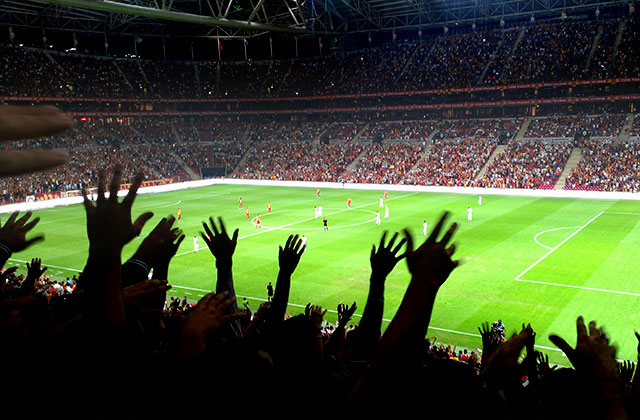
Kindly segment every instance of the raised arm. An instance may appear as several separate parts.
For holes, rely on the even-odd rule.
[[[598,328],[595,321],[589,322],[588,330],[581,315],[577,320],[577,343],[575,348],[571,347],[564,339],[556,335],[550,335],[549,339],[565,353],[585,384],[586,388],[592,391],[590,395],[586,396],[594,409],[594,418],[611,419],[626,419],[627,415],[624,400],[624,386],[619,374],[616,358],[616,349],[609,344],[609,338],[602,328]]]
[[[122,179],[122,166],[116,166],[111,183],[109,199],[105,198],[105,182],[103,172],[99,176],[97,201],[93,203],[87,196],[87,192],[83,189],[84,203],[87,220],[87,231],[89,242],[89,257],[83,274],[84,286],[91,303],[87,307],[89,316],[100,330],[104,329],[107,334],[104,338],[121,335],[125,327],[124,305],[121,287],[121,254],[124,246],[139,234],[147,220],[154,216],[150,212],[141,214],[133,223],[131,219],[131,209],[138,189],[142,181],[142,174],[136,175],[128,193],[122,202],[118,202],[117,194]]]
[[[408,239],[404,238],[396,245],[395,243],[399,233],[395,233],[385,246],[387,232],[385,231],[382,236],[379,246],[372,245],[370,257],[371,273],[368,296],[364,311],[357,330],[358,337],[361,349],[369,354],[375,347],[380,338],[382,321],[384,308],[384,295],[385,283],[388,276],[400,260],[405,257],[405,254],[397,255]]]
[[[13,252],[19,252],[29,247],[33,244],[44,239],[44,235],[38,235],[30,239],[26,239],[26,235],[33,229],[40,219],[39,217],[29,220],[33,214],[29,211],[19,218],[19,212],[12,213],[2,227],[0,227],[0,267],[4,267],[6,263],[11,256]]]
[[[285,315],[288,303],[291,284],[291,277],[299,263],[301,256],[304,252],[305,248],[297,235],[290,235],[287,240],[284,247],[279,246],[279,269],[274,296],[270,306],[268,323],[274,325],[282,321]]]
[[[205,222],[202,223],[204,231],[201,235],[215,259],[217,271],[217,280],[215,290],[216,294],[227,293],[228,297],[233,298],[233,301],[226,310],[225,314],[235,314],[239,312],[237,304],[232,271],[232,258],[237,244],[239,229],[235,229],[231,238],[227,233],[222,217],[218,218],[219,224],[219,228],[211,216],[209,219],[209,225]],[[242,337],[242,329],[239,320],[233,319],[229,324],[231,330],[236,337]]]
[[[427,331],[436,295],[439,289],[460,262],[451,259],[456,245],[448,245],[457,227],[454,222],[440,240],[437,239],[449,214],[445,212],[430,236],[420,247],[414,250],[412,235],[405,230],[407,241],[407,264],[412,277],[402,302],[397,312],[379,343],[366,372],[348,398],[348,406],[352,409],[368,404],[380,385],[380,381],[390,372],[399,367],[408,367],[418,360],[422,350],[423,341]]]

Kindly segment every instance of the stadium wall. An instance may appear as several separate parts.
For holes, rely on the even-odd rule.
[[[138,190],[139,194],[159,193],[215,185],[241,185],[291,187],[341,189],[414,192],[447,193],[462,194],[540,197],[595,199],[610,200],[640,200],[640,193],[562,190],[509,189],[491,188],[463,187],[424,186],[408,185],[372,184],[290,181],[213,178],[209,179],[144,187]],[[82,196],[69,197],[30,202],[14,203],[0,206],[0,213],[8,213],[18,211],[34,210],[81,203],[83,202]],[[120,190],[117,195],[122,196],[127,194],[128,190]]]

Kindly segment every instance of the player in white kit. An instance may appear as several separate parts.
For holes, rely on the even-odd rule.
[[[426,219],[423,223],[422,228],[423,226],[423,236],[427,236],[427,231],[428,225],[426,221]]]
[[[379,207],[382,208],[384,207],[383,202],[383,197],[380,197],[379,202]]]
[[[323,217],[322,211],[323,212],[322,206],[318,206],[318,215],[319,217]]]
[[[385,205],[385,211],[384,218],[387,219],[389,218],[389,209],[388,205]]]
[[[199,244],[197,236],[194,236],[193,239],[193,243],[194,251],[197,253],[199,250]]]
[[[306,247],[307,239],[305,235],[302,235],[300,239],[301,243],[301,245],[303,248]]]
[[[483,196],[479,195],[478,200],[478,205],[481,206],[482,204],[482,197]]]
[[[473,211],[471,207],[468,207],[467,210],[467,219],[468,221],[472,221],[472,215]]]
[[[380,225],[381,224],[380,213],[378,210],[376,213],[376,219],[375,221],[376,225]]]

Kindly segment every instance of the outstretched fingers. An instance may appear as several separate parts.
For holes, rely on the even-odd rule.
[[[126,196],[123,201],[123,203],[130,207],[132,206],[138,191],[143,179],[143,173],[137,173],[134,177],[133,181]]]

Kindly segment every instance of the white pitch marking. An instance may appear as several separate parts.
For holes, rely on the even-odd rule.
[[[52,268],[56,268],[71,271],[78,272],[82,272],[82,270],[73,269],[73,268],[64,267],[53,265],[45,264],[47,265],[43,264],[41,265]],[[9,258],[10,261],[14,261],[24,263],[31,263],[31,261],[19,260],[20,259]]]
[[[482,337],[478,334],[465,332],[429,326],[429,329],[437,330],[457,334],[464,335],[476,337]],[[211,290],[202,289],[183,286],[172,284],[172,288],[176,288],[200,292],[204,294],[211,292]],[[48,265],[48,267],[54,267],[76,272],[80,272],[82,271],[73,268],[63,267]],[[266,299],[247,296],[237,295],[241,297],[247,297],[248,299],[262,301],[267,301]],[[561,351],[558,349],[539,345],[535,345],[535,347],[556,351]],[[300,308],[304,308],[307,306],[293,303],[288,303],[288,306],[291,306]],[[10,258],[10,260],[21,262],[26,262],[26,261]],[[331,313],[337,313],[337,311],[329,309],[327,311]],[[391,319],[382,319],[386,322],[391,322]],[[362,317],[362,315],[354,314],[355,317]]]
[[[640,213],[628,212],[621,212],[607,211],[604,213],[611,214],[618,214],[629,215],[633,215],[640,216]]]
[[[261,231],[242,236],[237,239],[244,239],[261,234],[276,230],[281,230],[286,227],[316,219],[313,217],[310,218],[304,219],[276,227],[271,228],[263,227]],[[407,194],[389,199],[388,201],[394,200],[418,194],[414,192],[414,193]],[[373,205],[378,204],[378,202],[374,202],[351,208],[354,209],[358,209],[364,207]],[[343,209],[330,213],[328,213],[327,216],[345,212],[352,209]],[[180,256],[196,252],[193,250],[175,254],[174,258]],[[302,230],[308,230],[306,229],[299,229]],[[368,221],[363,223],[368,223]]]
[[[551,229],[540,232],[539,233],[535,235],[534,240],[538,245],[547,249],[551,249],[551,247],[549,247],[539,242],[537,238],[541,235],[548,232],[560,230],[569,229],[575,229],[579,227],[580,226],[575,226],[573,227],[563,227]]]
[[[604,213],[604,210],[595,216],[580,227],[576,231],[570,235],[557,245],[552,248],[535,262],[527,268],[517,276],[516,275],[515,280],[518,280],[525,274],[545,259],[552,253],[569,240],[590,224],[600,216]]]
[[[580,286],[563,284],[547,282],[530,280],[519,278],[520,279],[515,279],[516,281],[532,283],[553,286],[572,288],[609,293],[627,295],[636,296],[640,296],[640,293],[636,293],[619,291],[610,290],[606,289],[594,288],[584,286]]]

